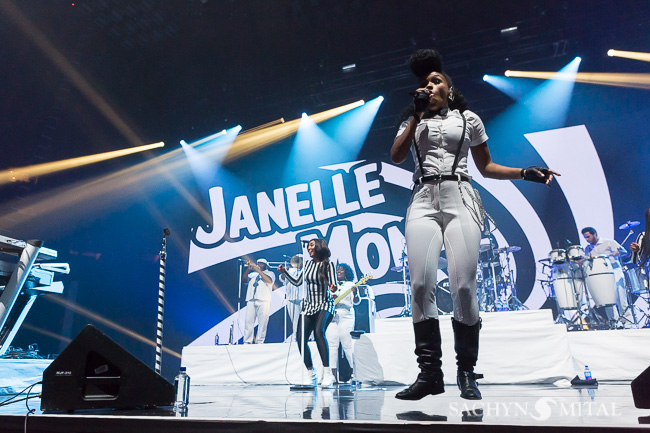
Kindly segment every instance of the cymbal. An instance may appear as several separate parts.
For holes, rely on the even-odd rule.
[[[550,258],[543,258],[538,260],[539,263],[546,263],[550,262]]]
[[[638,221],[629,221],[619,226],[619,229],[623,230],[627,230],[638,226],[640,225],[640,222]]]
[[[402,272],[404,270],[408,271],[408,265],[404,266],[397,266],[390,268],[391,271],[400,272]]]
[[[494,250],[495,253],[503,253],[516,252],[521,250],[521,247],[517,246],[509,246],[507,247],[499,248]]]

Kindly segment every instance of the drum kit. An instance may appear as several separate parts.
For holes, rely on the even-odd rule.
[[[528,308],[517,298],[514,273],[510,265],[510,255],[521,250],[519,246],[510,246],[498,248],[496,240],[492,234],[481,240],[477,273],[477,294],[480,311],[492,312],[497,311],[524,310]],[[404,250],[398,266],[392,267],[391,271],[402,273],[402,281],[398,282],[403,285],[405,301],[403,310],[399,315],[403,317],[411,316],[411,289],[408,270],[408,258]],[[453,314],[453,302],[448,278],[444,278],[437,283],[436,296],[437,307],[440,314]],[[438,269],[443,270],[447,268],[448,262],[442,255],[438,260]]]
[[[514,273],[510,266],[511,254],[522,250],[519,246],[498,247],[494,234],[490,233],[481,239],[477,272],[477,290],[479,301],[479,309],[486,312],[499,311],[524,310],[528,309],[517,297]]]
[[[555,249],[549,252],[548,257],[537,261],[543,265],[542,273],[547,277],[540,282],[547,286],[550,297],[555,298],[559,312],[556,323],[566,323],[568,330],[597,329],[612,329],[625,327],[626,323],[635,327],[641,326],[649,320],[647,314],[636,306],[633,302],[628,302],[627,310],[621,313],[618,320],[609,319],[599,312],[605,307],[616,308],[618,302],[617,297],[616,275],[610,257],[606,255],[586,255],[581,245],[571,245],[564,249]],[[647,283],[648,279],[647,270],[632,263],[625,263],[622,268],[625,279],[627,301],[631,301],[631,295],[642,296],[648,293]],[[632,221],[622,225],[619,229],[629,229],[640,223]]]

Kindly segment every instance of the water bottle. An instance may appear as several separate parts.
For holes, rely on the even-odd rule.
[[[187,406],[189,402],[189,396],[190,378],[186,372],[186,367],[181,366],[179,374],[175,377],[174,381],[175,391],[175,398],[174,409],[182,411],[186,410]]]
[[[232,345],[234,344],[234,323],[232,323],[230,329],[229,340],[229,344]]]
[[[590,370],[588,366],[586,365],[585,364],[584,373],[585,380],[590,380],[592,379],[592,375]]]
[[[214,344],[217,345],[219,345],[219,334],[217,334],[219,333],[215,334]]]

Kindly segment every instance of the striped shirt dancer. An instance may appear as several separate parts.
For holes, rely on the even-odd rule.
[[[306,298],[303,302],[301,319],[299,321],[297,329],[297,340],[306,368],[312,372],[312,384],[316,385],[318,378],[313,366],[310,350],[307,343],[309,336],[313,332],[316,343],[323,366],[321,386],[326,388],[332,386],[333,378],[329,365],[329,352],[325,332],[332,319],[334,311],[334,304],[331,292],[332,287],[336,290],[336,278],[334,266],[329,259],[331,253],[324,239],[312,239],[309,243],[307,249],[312,260],[306,263],[303,270],[295,277],[291,276],[281,264],[277,270],[284,274],[289,281],[296,285],[300,285],[304,282],[306,286]]]

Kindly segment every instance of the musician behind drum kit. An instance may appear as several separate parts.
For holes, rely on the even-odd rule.
[[[586,227],[581,230],[584,238],[589,244],[585,249],[585,253],[592,257],[604,255],[608,257],[612,266],[616,282],[616,295],[617,300],[618,314],[610,307],[606,308],[607,317],[611,320],[616,320],[618,316],[622,316],[627,309],[628,305],[627,294],[624,275],[619,257],[627,253],[626,249],[614,240],[599,238],[596,230],[592,227]]]

